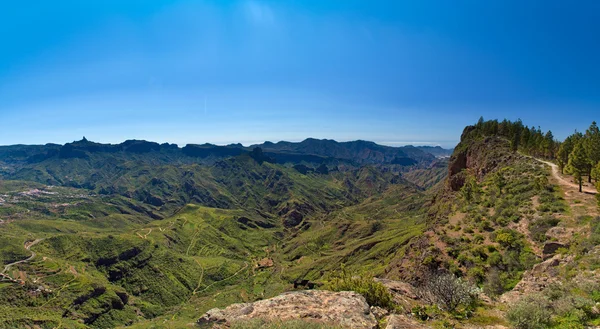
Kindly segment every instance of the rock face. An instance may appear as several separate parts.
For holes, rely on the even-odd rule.
[[[500,300],[505,303],[511,303],[517,301],[521,296],[529,294],[533,292],[538,292],[542,290],[552,283],[559,281],[558,270],[559,272],[559,266],[572,262],[573,258],[572,256],[568,256],[564,257],[560,255],[555,255],[555,256],[541,263],[537,264],[530,270],[525,272],[521,281],[517,284],[513,290],[502,295]]]
[[[463,139],[449,160],[448,183],[451,190],[458,191],[464,185],[466,177],[464,171],[467,171],[474,175],[478,180],[483,178],[487,174],[500,166],[514,160],[515,155],[510,152],[510,142],[497,137],[487,137],[481,140],[464,140],[465,133],[463,133]],[[462,144],[467,143],[468,147]]]
[[[409,284],[404,282],[378,278],[374,278],[375,281],[380,283],[384,285],[392,295],[395,303],[402,306],[405,309],[411,309],[419,298],[417,295],[416,290],[413,286]]]
[[[288,292],[273,298],[259,301],[253,303],[233,304],[224,309],[211,309],[198,320],[198,324],[203,325],[223,326],[225,327],[234,322],[253,319],[276,320],[288,320],[301,319],[325,324],[329,323],[349,328],[364,329],[372,329],[377,328],[377,321],[364,297],[354,292],[337,292],[313,290]]]

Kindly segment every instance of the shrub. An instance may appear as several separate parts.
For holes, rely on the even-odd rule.
[[[487,220],[482,220],[482,221],[478,223],[478,226],[481,231],[489,231],[487,232],[493,231],[493,227],[492,227],[490,222]]]
[[[473,242],[476,244],[482,244],[484,242],[485,238],[480,234],[476,234],[473,239]]]
[[[422,298],[428,302],[436,305],[442,310],[453,313],[457,311],[461,308],[464,310],[473,310],[478,299],[478,292],[476,288],[466,281],[451,274],[437,274],[430,277],[423,286],[420,292]]]
[[[419,320],[424,321],[428,320],[430,317],[427,311],[427,308],[422,306],[414,306],[411,311],[412,315],[419,319]]]
[[[521,249],[523,246],[523,242],[519,233],[513,230],[507,229],[503,229],[499,231],[492,234],[492,239],[503,247],[509,249]]]
[[[472,278],[475,282],[479,284],[483,282],[485,279],[485,272],[483,268],[481,267],[474,267],[468,270],[468,276]]]
[[[331,281],[327,284],[326,289],[333,291],[353,291],[362,295],[366,300],[369,305],[382,307],[392,311],[397,307],[393,301],[393,297],[386,287],[382,284],[373,280],[372,276],[365,275],[357,276],[352,276],[344,266],[342,266],[342,270],[334,275]]]
[[[552,227],[556,226],[560,221],[559,219],[548,216],[545,216],[535,221],[529,223],[529,229],[532,236],[536,241],[540,242],[544,242],[546,239],[546,232]]]
[[[488,255],[486,251],[486,247],[481,245],[477,245],[479,246],[474,247],[471,252],[473,256],[477,258],[478,263],[486,261],[488,257]]]
[[[551,313],[549,309],[549,305],[548,300],[540,296],[536,296],[532,297],[526,298],[520,300],[511,307],[509,309],[507,313],[507,320],[517,329],[541,329],[546,328],[550,325]]]
[[[502,264],[503,260],[503,258],[501,254],[499,252],[495,251],[488,256],[488,261],[489,265],[493,266],[497,266]]]
[[[485,294],[491,297],[495,297],[498,296],[504,292],[504,287],[502,281],[498,272],[498,270],[494,269],[489,271],[486,277],[486,281],[484,284],[483,289]]]

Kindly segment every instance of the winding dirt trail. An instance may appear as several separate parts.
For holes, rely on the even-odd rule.
[[[534,159],[540,162],[550,166],[552,169],[552,173],[553,175],[562,186],[573,188],[579,190],[579,185],[570,181],[562,176],[560,173],[559,167],[555,164],[554,163],[531,157]],[[585,193],[592,194],[596,194],[598,193],[596,189],[590,187],[584,186],[583,185],[582,190]]]
[[[28,262],[35,258],[36,255],[37,254],[29,249],[43,240],[44,239],[37,239],[32,242],[29,243],[25,243],[24,248],[29,251],[31,252],[31,256],[29,258],[15,262],[6,265],[3,270],[0,274],[5,274],[10,268],[11,267],[18,264]]]

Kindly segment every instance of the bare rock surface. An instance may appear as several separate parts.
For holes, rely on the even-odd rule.
[[[374,278],[375,281],[380,283],[385,286],[392,295],[395,303],[402,306],[405,310],[410,310],[415,302],[415,301],[419,299],[415,287],[405,282],[378,278]]]
[[[551,228],[545,233],[546,237],[550,240],[554,240],[559,243],[564,244],[569,244],[575,232],[575,228],[568,228],[561,226],[556,226]]]
[[[380,283],[384,285],[392,293],[399,294],[408,298],[413,299],[418,299],[417,295],[415,292],[415,288],[411,285],[405,282],[379,278],[374,278],[375,281]]]
[[[425,329],[432,328],[421,323],[407,316],[403,315],[394,314],[387,317],[386,321],[386,325],[385,329]]]
[[[377,327],[377,321],[365,299],[362,295],[354,292],[335,292],[320,290],[301,291],[287,292],[272,298],[251,303],[233,304],[224,309],[211,309],[198,320],[198,324],[225,327],[234,322],[254,319],[273,320],[303,320],[328,324],[333,324],[348,328],[365,329],[372,329]]]

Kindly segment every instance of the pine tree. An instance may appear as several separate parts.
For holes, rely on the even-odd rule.
[[[530,139],[530,132],[528,127],[526,126],[525,126],[522,133],[520,137],[520,142],[521,148],[526,149],[523,151],[528,152],[530,151],[529,145]]]
[[[506,137],[508,135],[509,131],[510,122],[506,119],[504,119],[499,125],[498,129],[498,133],[500,136],[504,136]]]
[[[579,192],[583,192],[582,191],[583,176],[589,173],[589,160],[584,145],[584,143],[580,141],[575,146],[573,150],[569,156],[568,165],[568,170],[575,178],[579,185]]]
[[[485,121],[484,120],[483,116],[480,116],[480,117],[477,123],[477,128],[481,129],[482,128]]]
[[[520,118],[517,122],[510,126],[509,132],[510,136],[511,146],[512,151],[516,152],[519,149],[520,143],[521,130],[523,129],[522,121],[521,123]]]
[[[598,206],[600,206],[600,163],[598,163],[592,170],[592,175],[596,181],[596,183],[595,185],[598,192],[596,195]]]
[[[553,158],[554,156],[554,139],[553,135],[551,131],[549,131],[545,134],[543,142],[543,155],[547,158]]]
[[[596,166],[600,161],[600,130],[597,125],[594,120],[586,132],[585,137],[584,135],[585,141],[584,145],[589,158],[590,164],[590,169]],[[589,182],[591,182],[592,176],[590,172],[589,178]]]
[[[572,148],[570,144],[570,140],[568,137],[565,141],[560,144],[557,154],[557,160],[559,168],[562,174],[563,172],[564,174],[564,169],[568,163],[568,157]]]
[[[596,181],[597,184],[600,180],[600,162],[599,162],[592,169],[591,174],[592,178]]]

